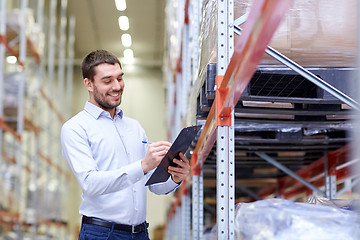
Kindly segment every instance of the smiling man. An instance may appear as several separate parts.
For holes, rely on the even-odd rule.
[[[61,131],[61,139],[63,154],[79,183],[82,189],[82,201],[79,212],[82,216],[82,223],[78,239],[148,239],[146,216],[146,190],[145,183],[172,145],[166,141],[160,141],[148,145],[141,143],[148,138],[138,121],[124,116],[122,111],[119,107],[125,85],[121,65],[117,57],[104,50],[98,50],[87,54],[82,63],[82,70],[85,88],[89,91],[89,101],[86,102],[84,110],[80,112],[65,123]],[[151,191],[158,194],[167,194],[174,191],[189,173],[190,167],[188,159],[180,152],[180,159],[173,160],[177,167],[169,167],[168,171],[172,175],[166,182],[148,186]]]

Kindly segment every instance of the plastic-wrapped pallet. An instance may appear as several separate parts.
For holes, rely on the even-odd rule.
[[[26,81],[26,77],[24,73],[22,72],[14,72],[9,74],[5,75],[4,86],[4,93],[3,100],[4,112],[6,116],[16,116],[19,98],[19,89],[20,83],[21,81],[25,81],[25,95],[27,86]]]
[[[338,0],[294,0],[292,5],[274,35],[269,45],[292,60],[303,66],[314,67],[354,67],[356,64],[357,40],[356,35],[356,18],[357,0],[350,0],[342,1],[340,5]],[[208,64],[217,62],[217,0],[203,0],[203,13],[199,38],[200,50],[200,57],[198,79],[203,80],[206,73]],[[250,12],[252,4],[255,0],[234,0],[234,18],[236,19]],[[264,65],[281,65],[277,60],[265,54],[261,64]],[[234,35],[235,46],[240,36]]]
[[[235,228],[237,239],[246,240],[320,240],[339,239],[356,240],[360,239],[360,217],[358,213],[354,211],[345,210],[340,208],[321,205],[316,205],[308,203],[302,203],[281,199],[267,199],[249,203],[241,203],[236,205]]]
[[[41,56],[43,55],[45,47],[45,34],[41,30],[40,26],[35,21],[34,11],[31,9],[27,9],[24,16],[22,16],[22,12],[21,9],[16,8],[14,9],[9,9],[6,14],[7,30],[7,41],[9,42],[13,41],[17,38],[20,31],[22,22],[22,18],[25,17],[26,25],[25,33],[28,39],[31,43],[35,51]],[[14,50],[17,51],[19,50],[14,45]],[[30,45],[27,49],[29,50]]]
[[[217,238],[217,224],[214,225],[205,229],[203,236],[203,239],[206,240],[216,240]]]
[[[324,205],[329,206],[336,207],[349,210],[355,210],[359,209],[360,211],[360,200],[358,199],[329,199],[315,195],[311,195],[307,200],[307,203],[315,204],[316,205]]]

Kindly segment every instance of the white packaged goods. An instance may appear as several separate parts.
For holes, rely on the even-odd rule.
[[[282,199],[267,199],[249,203],[241,203],[236,206],[235,223],[235,228],[237,239],[246,240],[320,240],[339,239],[356,240],[360,239],[360,218],[357,212],[334,207],[304,203],[294,202]]]
[[[355,0],[350,0],[342,1],[340,5],[338,0],[294,0],[292,5],[274,35],[269,45],[292,60],[303,66],[316,67],[354,67],[356,64],[357,42],[356,35],[356,11],[357,7]],[[217,47],[217,0],[203,0],[203,13],[199,40],[200,46],[199,79],[203,79],[208,63],[216,63]],[[234,18],[236,19],[250,12],[253,0],[234,0]],[[277,60],[265,54],[261,64],[266,65],[281,65]],[[234,39],[235,47],[239,39],[239,36],[235,34]],[[246,23],[239,27],[244,28]]]
[[[8,108],[13,108],[15,109],[18,105],[19,88],[20,84],[21,81],[25,81],[25,90],[26,88],[26,75],[22,72],[15,72],[5,75],[4,86],[4,91],[3,104],[5,109]]]
[[[22,22],[22,17],[26,18],[25,19],[26,25],[25,34],[29,41],[28,42],[27,51],[34,51],[42,57],[45,46],[45,34],[41,30],[40,26],[35,21],[34,13],[32,9],[27,9],[24,17],[20,9],[12,9],[7,11],[6,19],[7,23],[7,41],[9,42],[18,41],[17,37],[20,31]],[[17,51],[19,50],[13,46],[14,50]]]

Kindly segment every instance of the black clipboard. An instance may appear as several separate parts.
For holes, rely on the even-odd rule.
[[[168,166],[176,166],[176,164],[171,161],[175,158],[179,158],[179,154],[181,151],[184,155],[187,150],[196,136],[202,126],[193,126],[187,127],[182,129],[178,135],[174,142],[160,163],[146,183],[145,186],[153,184],[167,181],[170,176],[168,172]]]

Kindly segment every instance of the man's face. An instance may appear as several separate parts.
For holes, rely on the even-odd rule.
[[[96,73],[92,82],[90,79],[85,78],[84,83],[88,90],[90,94],[90,102],[96,105],[109,112],[113,113],[116,107],[120,105],[123,91],[124,87],[123,73],[121,68],[119,64],[108,64],[104,63],[97,66],[96,69]]]

